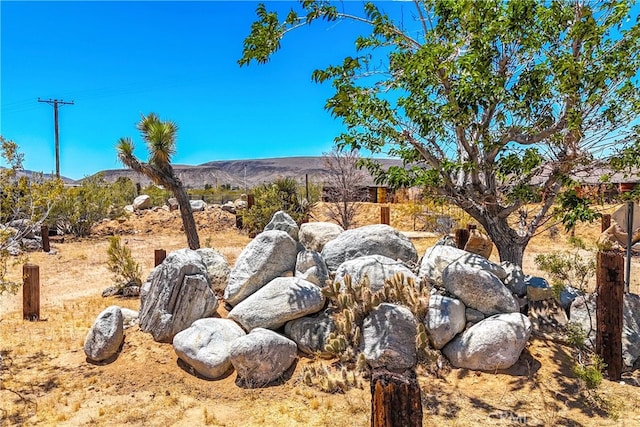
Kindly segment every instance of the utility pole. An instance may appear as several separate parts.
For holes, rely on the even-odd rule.
[[[54,106],[54,125],[55,147],[56,176],[55,177],[60,178],[59,155],[59,141],[58,118],[58,105],[74,105],[74,101],[68,102],[61,100],[56,99],[42,100],[38,97],[38,102],[47,103]]]

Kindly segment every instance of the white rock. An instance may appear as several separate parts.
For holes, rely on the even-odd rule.
[[[413,367],[416,362],[416,346],[417,322],[410,310],[402,306],[387,303],[383,303],[373,309],[363,322],[363,353],[369,365],[374,368],[385,367],[390,370],[402,370]]]
[[[308,250],[319,252],[321,252],[325,244],[329,241],[334,239],[345,230],[342,227],[336,224],[327,222],[309,222],[301,225],[299,230],[298,237],[301,244]]]
[[[196,320],[214,315],[218,305],[218,301],[209,284],[207,276],[207,270],[201,256],[195,251],[188,249],[183,249],[173,252],[168,255],[162,264],[158,266],[153,274],[147,291],[143,288],[144,297],[141,301],[140,320],[140,326],[143,331],[151,333],[156,341],[163,342],[171,342],[175,334],[187,328]]]
[[[325,299],[320,288],[312,283],[296,277],[281,277],[273,280],[250,296],[236,305],[228,314],[228,318],[236,321],[247,331],[257,328],[276,329],[282,326],[288,321],[319,312],[324,307]]]
[[[118,351],[124,340],[123,314],[119,306],[110,306],[100,313],[86,336],[84,343],[84,351],[87,357],[92,361],[101,362],[115,355]]]
[[[451,264],[457,261],[473,266],[477,270],[485,270],[490,272],[500,279],[506,278],[508,273],[499,265],[494,263],[479,255],[469,253],[460,249],[446,245],[436,245],[426,250],[421,262],[418,274],[419,278],[425,278],[433,280],[441,283],[443,271]]]
[[[133,203],[133,207],[134,211],[147,209],[151,208],[151,200],[150,196],[146,195],[142,195],[138,196],[134,199]]]
[[[196,251],[202,258],[205,265],[211,288],[215,291],[222,292],[226,287],[231,269],[225,256],[218,251],[212,248],[201,248]]]
[[[298,236],[299,228],[297,224],[291,217],[289,214],[283,211],[277,211],[273,216],[269,223],[265,227],[264,231],[275,230],[279,230],[287,232],[294,240],[298,241]]]
[[[361,227],[345,231],[325,244],[321,253],[330,271],[335,271],[343,262],[366,255],[380,255],[407,263],[416,263],[418,258],[416,250],[412,242],[405,236],[390,226],[382,224]]]
[[[297,244],[286,232],[278,230],[271,230],[259,234],[246,246],[239,256],[229,276],[229,281],[224,294],[224,298],[230,305],[234,306],[275,278],[294,270],[297,253]]]
[[[478,310],[487,315],[491,315],[499,313],[504,313],[519,312],[519,305],[517,300],[500,280],[493,274],[486,270],[478,270],[476,266],[467,264],[457,260],[445,268],[442,275],[442,280],[445,288],[451,293],[461,300],[466,306]]]
[[[306,280],[315,284],[320,287],[324,287],[329,279],[329,272],[324,261],[320,253],[313,251],[305,250],[298,253],[296,263],[295,272],[294,276]]]
[[[427,316],[424,322],[425,327],[429,335],[430,341],[434,348],[439,350],[458,334],[463,331],[466,325],[466,306],[459,300],[439,295],[432,295],[430,298]]]
[[[285,335],[294,341],[297,345],[299,350],[305,353],[313,355],[318,354],[322,356],[327,356],[331,354],[325,351],[330,334],[335,331],[335,322],[326,311],[314,317],[304,317],[287,322],[284,329]]]
[[[262,387],[282,377],[285,372],[289,369],[297,357],[297,347],[295,342],[268,329],[258,328],[253,330],[248,334],[233,341],[230,347],[230,360],[237,372],[239,381],[247,387]]]
[[[403,263],[387,257],[379,255],[370,255],[356,258],[346,261],[338,267],[335,273],[334,283],[342,283],[341,290],[344,290],[344,278],[347,274],[351,277],[353,285],[359,283],[365,276],[369,278],[371,292],[375,292],[384,288],[385,280],[391,280],[396,273],[400,273],[407,279],[411,279],[417,284],[418,280],[414,273],[407,267]]]
[[[196,212],[200,212],[205,210],[207,206],[206,202],[202,200],[191,200],[189,201],[192,211]]]
[[[478,370],[492,371],[499,369],[507,369],[516,363],[531,334],[531,324],[528,318],[520,313],[508,313],[495,315],[477,323],[459,335],[444,347],[442,351],[454,367]]]
[[[215,379],[223,375],[232,367],[229,355],[230,346],[235,339],[246,335],[242,328],[230,319],[210,318],[204,318],[196,321],[188,328],[176,334],[173,340],[173,346],[178,357],[192,367],[201,375],[207,378]]]

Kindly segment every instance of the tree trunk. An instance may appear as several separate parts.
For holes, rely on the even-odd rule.
[[[200,248],[199,235],[198,237],[197,229],[189,199],[183,187],[179,185],[173,186],[172,191],[178,202],[184,230],[186,235],[189,248],[195,250]]]
[[[498,250],[500,261],[508,261],[521,267],[522,265],[524,252],[526,247],[530,240],[530,236],[521,236],[509,226],[506,220],[481,218],[484,221],[480,221],[484,227],[489,237],[493,242]]]

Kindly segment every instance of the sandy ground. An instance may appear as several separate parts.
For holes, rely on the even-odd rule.
[[[0,354],[3,358],[0,373],[0,425],[117,425],[312,426],[367,426],[370,421],[370,392],[367,380],[343,394],[329,394],[301,383],[301,371],[305,365],[331,363],[302,357],[283,383],[262,389],[247,389],[237,386],[234,372],[219,380],[209,381],[194,376],[178,360],[170,345],[157,343],[136,327],[127,330],[123,348],[115,360],[106,364],[89,364],[82,349],[83,340],[96,315],[110,304],[139,309],[139,299],[101,298],[101,291],[113,283],[106,266],[107,235],[121,234],[146,275],[152,268],[155,249],[173,250],[187,246],[177,213],[159,211],[135,215],[125,221],[112,221],[101,224],[91,238],[54,243],[52,254],[31,253],[28,261],[40,266],[41,288],[41,320],[37,322],[22,321],[20,295],[0,297]],[[572,373],[573,350],[560,341],[537,337],[532,340],[516,365],[508,370],[489,373],[442,367],[418,368],[425,426],[527,425],[532,426],[640,426],[640,393],[638,372],[625,372],[622,383],[606,381],[595,391],[586,391]],[[220,250],[232,264],[250,239],[234,229],[234,217],[219,211],[209,211],[196,215],[202,244]],[[566,247],[566,235],[552,241],[543,236],[531,244],[525,260],[525,271],[532,272],[534,254]],[[435,237],[417,235],[413,240],[420,254],[435,241]],[[377,222],[377,206],[373,205],[362,216],[361,224]],[[392,225],[412,232],[412,222],[392,215]],[[631,291],[638,292],[638,263],[635,258]],[[593,227],[577,231],[588,241],[594,241]],[[12,267],[11,275],[20,279],[20,265]]]

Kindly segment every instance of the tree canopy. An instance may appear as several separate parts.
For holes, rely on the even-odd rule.
[[[386,14],[379,5],[367,2],[359,13],[346,12],[341,5],[326,1],[303,1],[283,18],[260,4],[239,65],[268,62],[286,33],[316,21],[355,21],[367,23],[371,31],[354,39],[358,55],[312,73],[316,82],[331,82],[336,92],[325,104],[330,113],[344,122],[346,131],[337,137],[338,145],[403,158],[405,166],[384,170],[372,160],[367,165],[377,178],[396,186],[424,185],[464,209],[484,227],[498,249],[501,259],[521,264],[525,247],[538,228],[548,220],[556,197],[575,185],[570,182],[575,173],[619,153],[638,152],[640,100],[638,82],[640,27],[628,1],[525,1],[412,1],[412,12]]]

